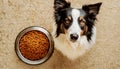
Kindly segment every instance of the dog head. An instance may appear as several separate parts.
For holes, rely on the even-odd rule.
[[[56,31],[56,35],[58,38],[60,34],[66,34],[68,38],[71,42],[75,42],[79,40],[82,36],[86,36],[88,41],[91,40],[91,37],[93,33],[92,31],[93,31],[92,29],[95,24],[94,25],[96,18],[96,16],[99,12],[100,7],[102,3],[99,3],[87,5],[83,5],[82,8],[78,9],[73,8],[70,6],[70,2],[68,2],[64,0],[54,0],[54,10],[55,10],[54,14],[55,20],[57,27]]]

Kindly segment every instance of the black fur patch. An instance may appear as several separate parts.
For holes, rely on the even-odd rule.
[[[85,5],[81,8],[86,12],[86,16],[84,17],[86,21],[86,25],[88,26],[88,31],[86,35],[87,35],[88,42],[90,39],[91,41],[91,37],[93,33],[92,34],[92,29],[95,24],[94,23],[96,19],[96,16],[99,12],[100,7],[102,3],[97,3],[95,4],[89,5]]]
[[[67,11],[66,11],[69,7],[70,9],[70,3],[65,1],[66,0],[54,0],[54,9],[55,9],[54,13],[55,21],[57,25],[56,35],[59,36],[61,34],[59,33],[64,33],[61,28],[61,25],[65,19],[66,17],[67,19],[67,13],[66,15]]]

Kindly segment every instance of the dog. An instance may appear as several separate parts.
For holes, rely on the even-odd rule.
[[[54,38],[55,44],[55,48],[64,54],[64,55],[73,60],[74,59],[79,58],[77,57],[81,56],[90,49],[93,45],[94,43],[95,45],[96,37],[96,30],[95,23],[97,14],[98,14],[102,3],[101,2],[94,4],[83,5],[82,8],[78,9],[80,8],[72,8],[70,2],[68,2],[64,0],[54,0],[54,14],[55,24],[53,26],[53,32],[52,34]]]

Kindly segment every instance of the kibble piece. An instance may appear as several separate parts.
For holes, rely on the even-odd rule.
[[[34,30],[32,31],[30,31],[25,34],[21,37],[19,45],[21,46],[19,46],[21,54],[26,58],[30,60],[37,60],[41,59],[47,55],[49,48],[49,44],[50,46],[49,40],[46,35],[42,32]]]

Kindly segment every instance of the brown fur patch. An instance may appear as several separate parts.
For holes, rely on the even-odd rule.
[[[61,32],[65,34],[67,30],[65,29],[63,23],[61,25]]]
[[[85,25],[81,33],[80,34],[81,36],[86,34],[88,30],[88,27]]]
[[[81,36],[86,34],[86,33],[88,30],[88,28],[86,24],[84,23],[86,22],[83,17],[84,16],[80,16],[79,19],[80,26],[84,28],[83,29],[81,33],[80,34]]]

